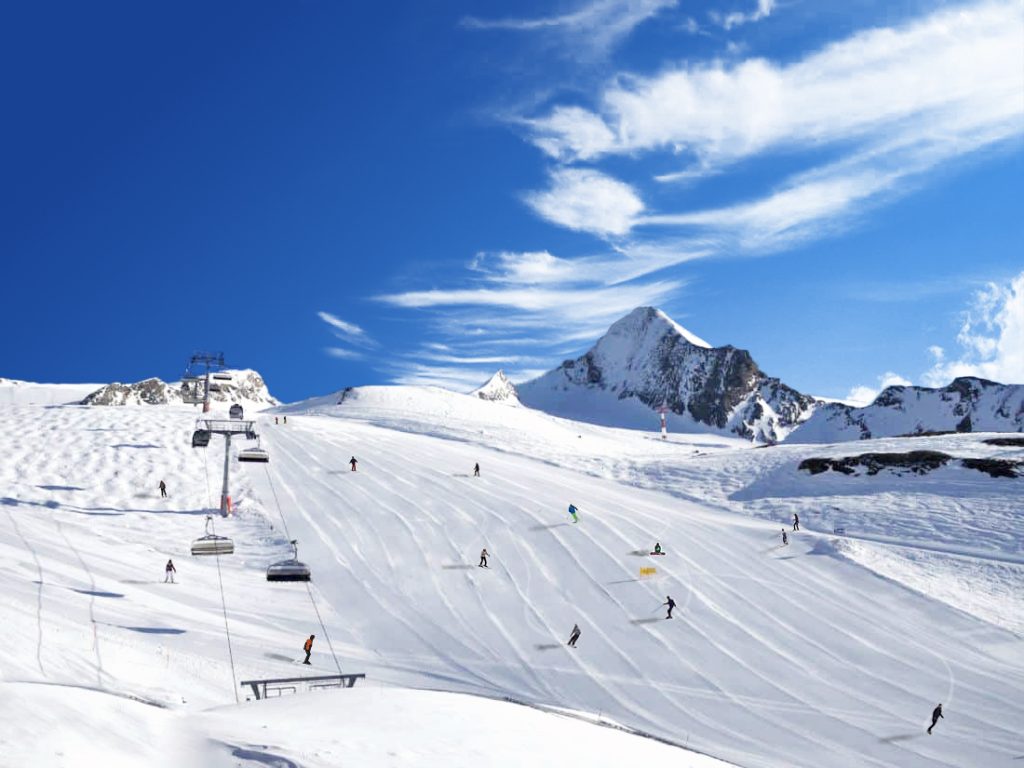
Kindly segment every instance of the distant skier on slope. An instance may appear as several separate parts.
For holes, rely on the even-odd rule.
[[[176,573],[176,569],[171,559],[169,559],[165,567],[165,583],[174,583],[174,574]]]
[[[279,417],[277,416],[275,416],[275,425],[278,425],[279,423]]]
[[[474,476],[479,478],[480,474],[480,467],[479,463],[475,463],[474,468]]]
[[[798,513],[794,513],[793,526],[793,531],[800,531],[799,518]]]
[[[944,718],[942,710],[942,705],[940,702],[933,711],[932,716],[932,720],[931,724],[927,730],[927,734],[931,735],[933,729],[937,723],[939,718]]]
[[[578,510],[574,504],[570,503],[568,509],[569,514],[573,517],[573,523],[578,523],[578,519],[577,514]]]
[[[283,416],[283,424],[287,425],[287,416]]]
[[[159,484],[159,488],[162,498],[166,498],[168,495],[166,489],[166,485],[164,480],[161,480]]]
[[[484,548],[481,553],[480,558],[480,562],[478,567],[488,568],[488,554],[486,548]]]
[[[351,471],[353,472],[357,471],[357,461],[355,457],[353,456],[350,460]]]
[[[783,546],[788,545],[788,537],[786,532],[783,528],[782,531],[782,542]]]
[[[567,644],[568,645],[575,648],[576,647],[576,643],[580,636],[581,631],[577,624],[574,624],[574,626]]]
[[[662,604],[667,606],[668,608],[666,619],[672,619],[672,612],[676,605],[675,601],[669,596],[667,596],[667,602]]]
[[[663,554],[662,549],[660,543],[656,542],[656,544],[652,554],[656,555],[660,555]]]
[[[310,658],[311,652],[315,635],[311,634],[304,644],[303,649],[306,655],[303,663],[307,665],[311,665]]]

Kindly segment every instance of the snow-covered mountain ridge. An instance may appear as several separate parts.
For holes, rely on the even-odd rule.
[[[482,386],[470,393],[480,399],[516,405],[520,404],[515,386],[508,378],[503,370],[499,370]]]
[[[612,325],[586,354],[516,388],[520,399],[525,405],[568,418],[610,426],[652,428],[658,417],[653,411],[664,404],[668,408],[669,429],[680,431],[719,431],[759,442],[777,443],[812,413],[818,401],[763,373],[747,351],[730,346],[712,347],[673,321],[663,311],[650,307],[639,307]]]
[[[892,386],[882,391],[870,405],[860,408],[838,403],[822,404],[809,419],[789,436],[788,442],[811,443],[828,443],[934,432],[1024,432],[1024,385],[1008,385],[971,377],[960,377],[946,387]]]
[[[85,397],[81,402],[85,405],[149,405],[182,404],[181,382],[167,383],[155,377],[130,384],[115,382],[101,387]],[[230,380],[211,381],[210,400],[215,403],[238,403],[265,406],[278,405],[279,401],[270,395],[263,377],[256,371],[249,369],[223,371],[231,376]]]

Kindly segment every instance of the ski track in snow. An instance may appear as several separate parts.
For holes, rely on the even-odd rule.
[[[315,632],[315,671],[333,670],[316,613],[320,612],[343,670],[365,672],[374,683],[506,697],[539,707],[588,712],[744,766],[990,766],[1024,753],[1024,656],[1020,637],[968,613],[927,596],[937,587],[919,575],[922,568],[1007,589],[984,593],[987,614],[1015,613],[1023,580],[1002,526],[1010,519],[1006,485],[979,475],[954,475],[955,495],[929,510],[891,478],[879,478],[882,496],[852,494],[861,478],[806,478],[793,473],[796,450],[728,450],[698,457],[621,431],[587,427],[537,435],[531,446],[512,437],[497,451],[492,433],[475,439],[462,421],[458,440],[447,439],[445,420],[426,434],[380,426],[367,420],[292,414],[287,426],[259,417],[270,465],[232,465],[233,520],[217,520],[217,532],[235,538],[236,555],[220,558],[238,678],[290,676],[303,639]],[[11,588],[0,600],[0,660],[3,679],[82,685],[185,708],[218,706],[233,700],[215,562],[187,555],[209,505],[217,503],[222,443],[198,453],[187,445],[194,412],[185,408],[48,408],[7,405],[1,484],[0,571]],[[844,498],[849,528],[897,542],[909,553],[868,541],[845,542],[817,532],[832,518],[801,505],[817,479],[829,499]],[[313,569],[312,585],[268,584],[262,574],[269,563],[289,557],[286,536],[299,540],[299,557]],[[915,538],[930,530],[992,560],[972,559],[914,548]],[[777,547],[778,528],[796,509],[809,526]],[[929,498],[942,496],[941,478],[905,478]],[[923,734],[929,712],[940,699],[947,713],[933,737]],[[167,557],[179,565],[179,585],[160,584]],[[892,498],[891,525],[867,509]],[[834,446],[801,446],[802,456],[839,454]],[[584,630],[576,650],[564,644],[574,621]],[[657,540],[668,550],[664,558],[637,557]],[[666,593],[678,602],[672,621],[662,613]],[[487,546],[491,568],[476,568],[477,553]],[[172,497],[162,501],[154,486],[166,478]],[[580,508],[579,524],[567,520],[570,500]],[[640,579],[637,569],[651,563],[659,575]],[[480,460],[482,477],[468,476]],[[994,623],[1013,627],[1014,615]]]

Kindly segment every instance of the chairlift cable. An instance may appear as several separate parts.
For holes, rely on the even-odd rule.
[[[233,657],[233,650],[227,615],[226,602],[221,569],[219,551],[214,550],[216,561],[219,585],[228,651],[233,684],[232,688],[236,701],[236,705],[240,703],[235,665]],[[203,463],[206,480],[206,485],[208,500],[208,508],[212,509],[212,495],[210,487],[207,456],[205,451],[203,457]],[[215,525],[212,516],[208,516],[211,532],[215,535]]]
[[[343,674],[339,661],[329,634],[318,608],[310,583],[307,580],[306,585],[307,592],[317,617],[320,626],[339,674]],[[269,485],[273,496],[287,537],[291,541],[291,537],[283,511],[283,507],[281,505],[268,467],[265,465],[264,467]]]

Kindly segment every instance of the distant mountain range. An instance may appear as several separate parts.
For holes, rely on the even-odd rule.
[[[152,378],[131,384],[113,383],[102,386],[85,397],[80,403],[86,405],[100,405],[105,406],[182,404],[181,382],[167,383],[157,378]],[[230,380],[211,381],[210,400],[214,403],[236,403],[264,406],[278,405],[279,401],[270,395],[264,380],[257,372],[249,369],[223,371],[231,376]]]
[[[500,372],[472,394],[483,399],[516,402],[561,417],[608,426],[656,431],[661,407],[667,408],[668,431],[707,431],[735,435],[758,443],[793,442],[836,442],[939,431],[1024,431],[1024,386],[999,384],[975,378],[960,378],[941,390],[910,386],[886,388],[869,406],[860,408],[822,401],[801,393],[761,370],[748,351],[729,346],[713,347],[656,308],[639,307],[613,324],[588,352],[529,382],[515,386]]]
[[[821,403],[810,418],[789,436],[788,442],[811,443],[828,443],[931,432],[1024,432],[1024,385],[1006,385],[978,378],[960,377],[944,388],[929,388],[917,386],[891,386],[882,391],[870,405],[860,408],[836,403]]]

